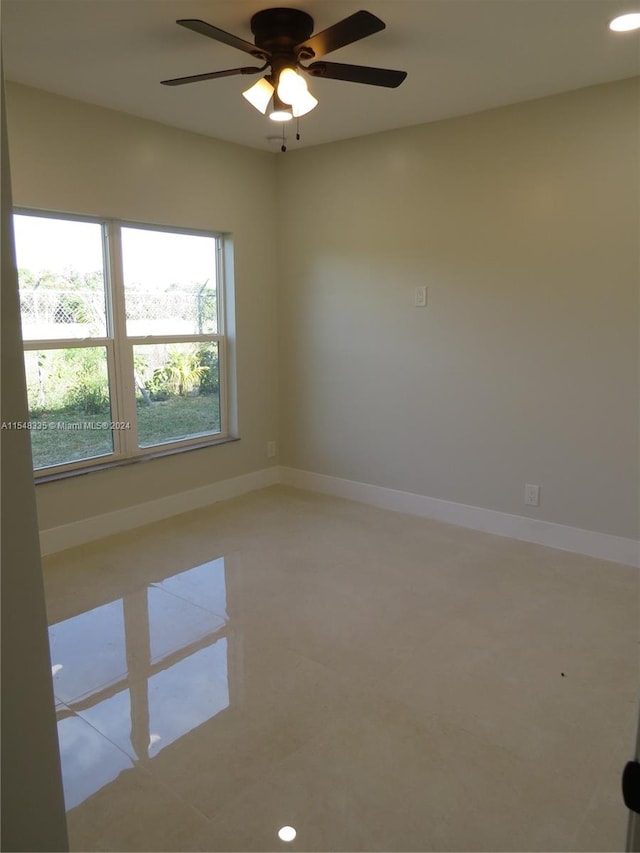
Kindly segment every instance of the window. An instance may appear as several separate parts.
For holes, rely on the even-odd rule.
[[[20,211],[14,217],[28,400],[34,469],[46,474],[175,449],[197,446],[228,435],[225,363],[223,237],[219,235]]]

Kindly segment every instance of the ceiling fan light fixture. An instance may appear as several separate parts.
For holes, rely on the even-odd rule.
[[[165,86],[174,86],[240,75],[262,75],[268,67],[267,75],[241,94],[258,111],[275,122],[283,123],[305,115],[317,106],[318,100],[309,92],[303,71],[311,76],[389,88],[397,88],[407,76],[407,72],[381,68],[316,60],[307,66],[301,63],[330,53],[386,29],[383,21],[365,10],[357,11],[314,36],[314,19],[306,12],[286,6],[261,10],[252,16],[250,24],[254,42],[249,42],[200,19],[188,18],[176,20],[177,24],[191,31],[241,51],[251,56],[255,64],[159,81]],[[282,151],[287,150],[283,131]]]
[[[276,90],[274,93],[269,112],[269,117],[272,121],[279,122],[286,122],[292,120],[293,114],[291,106],[282,102]]]
[[[296,99],[292,105],[292,110],[293,116],[297,118],[305,115],[315,108],[319,101],[307,90],[298,97]]]
[[[293,119],[293,113],[289,110],[281,109],[277,110],[275,109],[270,112],[269,117],[272,121],[279,122],[287,122]]]
[[[261,78],[258,82],[242,93],[243,97],[256,109],[263,114],[265,114],[275,90],[266,78]]]
[[[307,92],[307,84],[303,77],[290,67],[285,67],[280,73],[278,80],[277,91],[279,98],[286,104],[293,105],[297,99]]]

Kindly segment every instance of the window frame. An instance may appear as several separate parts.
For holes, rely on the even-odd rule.
[[[13,215],[91,223],[101,225],[106,328],[106,336],[81,338],[25,339],[23,333],[23,352],[105,347],[109,386],[110,422],[130,423],[130,429],[111,429],[113,452],[33,469],[36,481],[44,481],[68,475],[85,473],[105,468],[195,449],[234,440],[230,433],[227,316],[227,288],[231,286],[225,261],[230,244],[229,235],[223,232],[61,212],[15,206],[12,211]],[[127,335],[126,303],[121,233],[122,228],[206,237],[215,240],[216,302],[216,332],[184,335]],[[202,343],[217,344],[219,388],[218,394],[220,431],[179,438],[141,447],[138,439],[137,408],[133,352],[137,345]]]

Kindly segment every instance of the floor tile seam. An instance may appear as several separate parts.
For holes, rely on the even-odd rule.
[[[160,591],[177,599],[215,616],[222,620],[225,625],[227,624],[229,620],[227,615],[214,610],[185,597],[174,592],[166,589],[160,584],[163,582],[154,582],[148,585],[148,587],[152,587]]]
[[[367,680],[348,672],[344,672],[336,668],[324,660],[322,660],[306,652],[302,652],[293,642],[286,639],[277,639],[271,641],[273,645],[287,651],[287,653],[307,663],[310,663],[320,667],[331,676],[333,680],[341,684],[347,679],[349,682],[348,688],[352,690],[354,682],[362,687],[366,686]]]
[[[541,766],[535,757],[529,756],[515,748],[510,748],[501,743],[489,733],[476,731],[465,725],[456,724],[450,727],[449,733],[454,737],[461,732],[469,736],[482,747],[497,751],[502,754],[508,756],[511,761],[515,760],[522,770],[535,771],[538,766],[540,775],[546,778],[550,777],[548,762],[543,761]],[[575,778],[575,770],[563,770],[555,768],[555,772],[551,773],[551,778],[571,785]],[[593,784],[589,798],[589,805],[603,783],[597,780]]]
[[[424,603],[416,600],[415,587],[408,583],[400,589],[397,584],[384,587],[378,582],[378,578],[362,578],[364,582],[371,582],[377,585],[379,591],[371,606],[378,615],[384,615],[386,625],[392,627],[405,624],[407,619],[415,621],[419,615],[424,616]],[[356,612],[363,616],[370,615],[364,608],[357,609],[356,604],[362,596],[356,585],[352,588],[341,585],[339,576],[325,574],[313,573],[303,580],[309,585],[305,588],[299,588],[296,592],[298,599],[304,604],[312,603],[315,595],[321,595],[323,604],[328,605],[336,602],[344,609],[351,613]],[[245,612],[252,618],[267,613],[267,608],[291,599],[292,593],[288,590],[276,590],[252,605],[244,605]],[[464,617],[470,606],[471,601],[448,600],[438,610],[439,614],[446,613],[449,619]],[[393,592],[407,599],[411,595],[411,600],[397,607],[395,612],[390,612],[389,597]],[[423,594],[433,594],[430,589]],[[285,583],[288,578],[281,578]],[[240,615],[235,619],[243,619]]]
[[[139,761],[134,761],[134,768],[138,770],[148,777],[156,786],[168,793],[184,805],[199,818],[204,820],[208,825],[212,823],[212,818],[206,814],[164,779],[160,773],[154,772],[152,768]]]
[[[226,810],[255,785],[261,783],[273,773],[274,769],[279,767],[323,735],[330,726],[334,720],[328,720],[321,728],[303,739],[295,748],[288,750],[261,772],[241,786],[234,796],[216,809],[209,815],[203,812],[193,803],[185,797],[167,781],[155,776],[151,767],[147,767],[134,761],[134,765],[142,769],[181,800],[190,805],[209,822],[220,819]],[[344,678],[321,661],[316,661],[287,646],[286,650],[301,659],[319,666],[333,677]]]
[[[203,812],[192,802],[186,798],[176,789],[164,781],[160,774],[154,772],[152,768],[147,766],[137,758],[133,758],[128,753],[115,743],[108,737],[98,730],[87,720],[79,714],[76,714],[102,738],[117,749],[120,753],[124,754],[131,764],[131,769],[141,773],[153,782],[153,784],[160,788],[184,805],[200,819],[204,820],[207,824],[211,824],[211,818]]]
[[[259,786],[284,764],[289,761],[302,750],[319,738],[328,726],[324,726],[320,731],[315,732],[306,738],[293,749],[280,756],[261,772],[239,786],[238,790],[227,800],[214,808],[210,814],[205,813],[188,799],[173,788],[171,784],[163,779],[155,777],[150,768],[140,767],[164,788],[169,791],[207,820],[207,824],[212,825],[225,819],[225,813],[236,806],[249,791]]]
[[[429,723],[442,729],[438,736],[448,734],[455,737],[458,733],[463,733],[471,737],[480,745],[491,750],[497,750],[515,760],[525,768],[535,768],[535,761],[523,753],[512,750],[488,734],[458,723],[447,723],[446,715],[441,712],[425,711],[424,707],[419,707],[407,699],[398,697],[396,693],[384,686],[378,688],[378,683],[366,679],[360,681],[357,689],[362,691],[365,696],[377,696],[388,702],[393,702],[405,710],[410,715],[418,718],[417,725],[422,735],[426,737],[430,737]],[[445,723],[440,722],[445,718]]]
[[[317,741],[330,725],[328,722],[320,731],[316,731],[300,743],[293,749],[280,756],[261,772],[240,786],[233,796],[215,809],[207,819],[210,825],[225,819],[225,812],[235,808],[237,804],[241,802],[244,797],[254,789],[259,787],[274,774],[301,752]],[[273,850],[278,850],[274,845]]]
[[[595,783],[587,804],[584,809],[584,810],[571,839],[571,850],[577,850],[576,843],[582,829],[589,817],[589,812],[591,809],[593,804],[596,800],[599,791],[603,785],[602,779],[595,782]],[[620,800],[622,805],[622,795],[620,791]]]
[[[120,681],[129,681],[129,671],[128,669],[104,683],[99,685],[86,694],[79,694],[71,698],[64,699],[57,695],[54,689],[54,697],[59,701],[68,707],[75,713],[79,713],[72,705],[88,699],[101,691],[114,685]]]
[[[154,784],[159,786],[181,802],[186,805],[200,817],[210,823],[210,818],[198,809],[194,804],[187,800],[176,790],[164,782],[162,778],[145,765],[139,758],[134,758],[125,750],[100,731],[97,728],[78,712],[72,712],[80,718],[95,732],[126,757],[131,764],[131,769],[139,771],[152,780]]]
[[[151,658],[150,669],[133,674],[129,670],[123,673],[122,680],[123,687],[121,691],[91,705],[91,708],[98,706],[103,702],[123,692],[128,692],[132,686],[151,681],[154,676],[162,672],[166,671],[162,666],[166,659],[171,656],[172,651],[156,658]],[[73,706],[78,704],[100,692],[102,686],[87,695],[66,700],[57,697],[58,701],[68,707],[74,713],[81,715],[90,709],[79,709]],[[190,654],[195,654],[214,645],[217,640],[213,643],[209,642],[212,635],[214,636],[219,632],[213,632],[197,638],[189,645],[191,649]],[[209,677],[208,684],[228,684],[227,679],[213,675]],[[183,652],[186,647],[182,646],[176,651]],[[117,682],[113,681],[105,685],[108,687]],[[152,669],[157,666],[159,670],[153,673]],[[224,639],[227,635],[221,634],[219,639]]]
[[[285,641],[280,642],[276,641],[278,645],[283,646],[292,654],[299,658],[322,668],[340,685],[345,681],[349,682],[345,689],[355,694],[360,694],[367,699],[377,697],[383,700],[397,704],[410,714],[420,718],[428,717],[431,722],[436,723],[439,715],[417,707],[407,699],[399,698],[393,690],[384,686],[379,686],[379,682],[337,669],[325,661],[300,651]],[[481,741],[486,739],[472,730],[456,725],[454,728],[458,731],[463,731]],[[345,707],[338,707],[333,719],[328,722],[322,731],[333,724],[336,717],[346,712]],[[298,748],[288,755],[292,754],[308,744],[311,739],[315,739],[317,735],[313,735]],[[428,727],[419,721],[419,729],[428,735]],[[489,742],[488,745],[504,749],[500,744]]]
[[[98,729],[79,711],[74,710],[70,705],[64,705],[71,710],[73,715],[78,717],[87,725],[101,738],[106,741],[117,750],[126,757],[133,767],[137,767],[137,759],[132,758],[129,753]]]
[[[410,703],[403,699],[399,699],[393,689],[383,686],[379,687],[378,682],[369,677],[356,676],[347,670],[341,670],[326,661],[306,652],[300,652],[290,641],[282,640],[279,644],[298,657],[321,667],[327,671],[339,682],[349,681],[348,690],[355,690],[390,701],[397,702],[407,709],[415,713]]]
[[[316,658],[311,655],[299,651],[297,647],[285,640],[276,640],[274,645],[304,662],[321,668],[331,679],[332,685],[340,695],[344,695],[348,692],[376,695],[374,691],[370,691],[368,680],[359,676],[355,676],[351,673],[340,671],[325,661]],[[394,696],[385,694],[384,698],[395,700]],[[338,707],[338,713],[344,709]]]

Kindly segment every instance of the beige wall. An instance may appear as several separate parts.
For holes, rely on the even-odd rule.
[[[237,347],[237,392],[239,433],[241,441],[38,486],[37,492],[40,527],[48,528],[173,494],[267,467],[266,441],[277,438],[277,398],[275,266],[275,223],[271,213],[276,186],[274,156],[14,84],[8,84],[8,125],[15,205],[126,219],[137,221],[231,232],[234,240]]]
[[[30,447],[27,432],[1,430],[2,474],[2,533],[1,537],[2,587],[2,826],[1,849],[7,851],[60,851],[68,849],[67,835],[58,749],[44,597]],[[11,219],[12,202],[7,147],[3,84],[0,80],[2,189],[1,268],[2,366],[0,420],[23,422],[28,417],[24,372],[15,368],[22,363],[19,304]]]
[[[638,191],[638,81],[622,81],[461,118],[288,153],[278,160],[280,196],[280,433],[284,465],[631,538],[638,533]],[[524,482],[542,486],[540,508],[523,505]],[[428,285],[428,308],[413,308],[414,287]]]
[[[44,529],[182,491],[266,467],[265,441],[278,438],[282,463],[313,471],[622,536],[638,536],[638,81],[622,81],[465,117],[279,155],[258,152],[16,85],[9,86],[9,125],[15,204],[233,232],[235,241],[240,442],[37,487],[40,524]],[[540,508],[523,506],[524,482],[542,486]],[[413,308],[414,287],[428,285],[428,308]],[[271,216],[276,195],[280,212]]]

